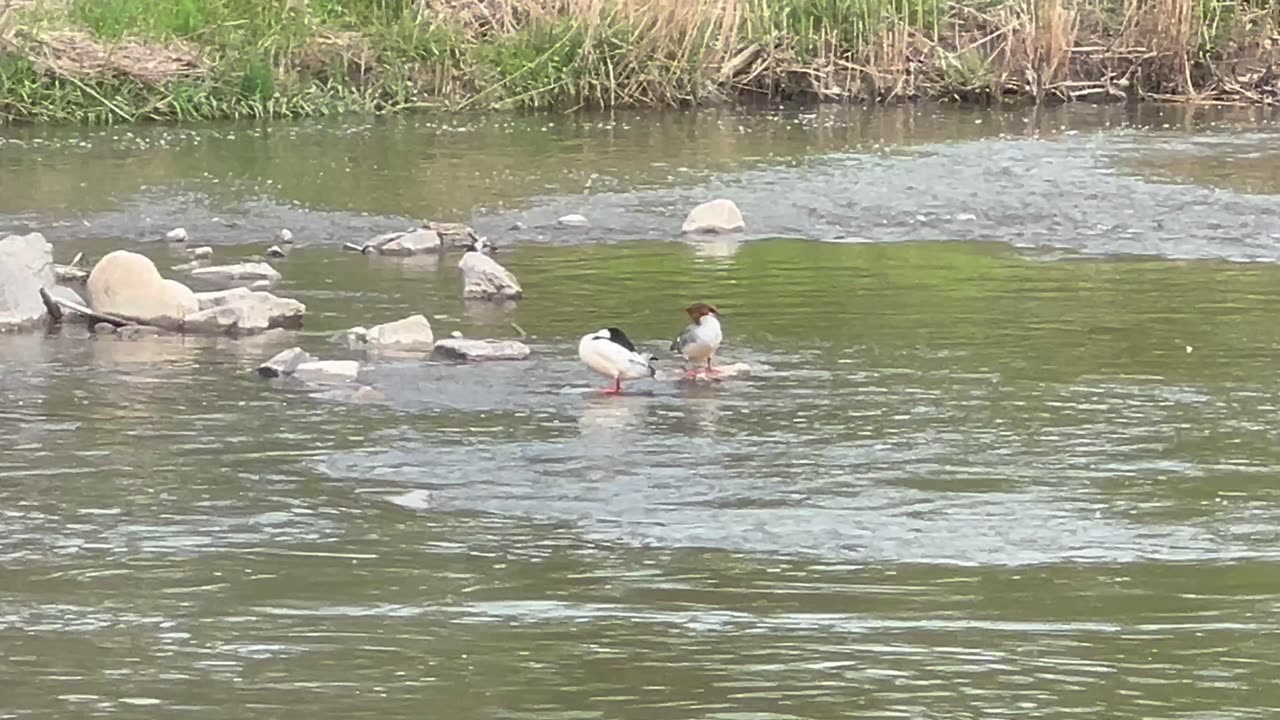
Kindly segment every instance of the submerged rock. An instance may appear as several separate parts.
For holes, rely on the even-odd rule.
[[[317,360],[299,347],[294,347],[279,353],[261,365],[256,371],[263,377],[274,378],[292,375],[300,365]]]
[[[190,238],[184,227],[177,227],[167,232],[164,237],[167,241],[180,243],[185,242]]]
[[[213,254],[213,248],[209,246],[202,246],[186,249],[189,256],[196,260],[206,260],[212,258]]]
[[[292,244],[294,241],[294,234],[287,228],[282,228],[277,234],[276,238],[279,243],[286,244]]]
[[[509,340],[504,341],[450,338],[439,341],[435,346],[435,351],[441,355],[451,359],[474,361],[501,360],[523,360],[530,355],[530,348],[521,342]]]
[[[266,251],[265,255],[269,258],[273,258],[277,259],[286,257],[287,253],[277,245],[273,245]]]
[[[282,279],[281,274],[266,262],[245,262],[236,264],[222,265],[195,268],[188,271],[188,276],[194,284],[211,289],[245,287],[257,290],[269,289]]]
[[[121,340],[132,341],[137,341],[169,335],[171,334],[167,330],[153,326],[141,325],[132,325],[121,327],[116,329],[116,333]]]
[[[356,361],[310,361],[301,363],[294,368],[293,376],[306,382],[323,383],[346,382],[354,381],[357,377],[361,368],[360,363]]]
[[[187,331],[196,332],[255,334],[276,328],[295,329],[301,327],[306,309],[304,304],[294,299],[282,298],[267,292],[250,290],[246,288],[235,288],[230,290],[196,294],[199,310],[187,316],[182,324]]]
[[[557,223],[563,226],[574,227],[586,227],[590,225],[589,220],[584,216],[580,214],[569,214],[559,218]]]
[[[34,328],[43,324],[47,319],[47,311],[40,295],[40,289],[52,289],[55,285],[54,265],[51,246],[40,233],[32,233],[24,236],[11,235],[0,241],[0,332]]]
[[[173,328],[178,326],[185,317],[199,310],[199,305],[193,292],[182,283],[162,278],[150,258],[128,251],[116,250],[100,259],[91,272],[85,286],[89,307],[99,312],[144,324]]]
[[[727,199],[716,199],[692,208],[685,220],[682,229],[685,234],[706,233],[725,233],[742,231],[745,227],[743,216],[734,202]]]
[[[693,381],[706,380],[712,381],[745,377],[753,375],[753,369],[748,363],[734,363],[716,367],[717,374],[713,376],[707,376],[704,369],[700,369],[696,377],[686,378],[684,369],[660,371],[657,377],[659,381],[679,382],[685,380]]]

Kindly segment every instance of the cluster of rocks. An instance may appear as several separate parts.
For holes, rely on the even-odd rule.
[[[163,277],[149,257],[120,249],[104,256],[87,272],[73,266],[55,265],[51,245],[39,232],[26,235],[11,235],[0,240],[0,331],[28,330],[68,321],[82,321],[112,329],[133,326],[149,326],[172,332],[241,335],[261,333],[273,328],[300,328],[306,311],[303,303],[266,292],[281,276],[268,265],[265,270],[252,263],[201,268],[193,274],[203,292],[197,292],[187,284]]]
[[[511,340],[486,340],[452,337],[436,341],[430,322],[425,316],[419,314],[371,327],[356,327],[334,334],[332,341],[348,350],[361,350],[372,356],[387,354],[433,354],[443,359],[465,361],[523,360],[530,356],[530,348],[523,343]],[[330,384],[356,381],[364,366],[358,360],[321,360],[297,346],[276,354],[257,369],[260,376],[271,379],[294,378],[310,383]]]

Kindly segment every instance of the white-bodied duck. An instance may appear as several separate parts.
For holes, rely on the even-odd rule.
[[[467,245],[466,249],[458,265],[461,271],[463,280],[463,297],[469,299],[518,299],[522,297],[523,292],[520,284],[513,274],[484,252],[489,246],[483,238],[477,238]]]
[[[705,303],[695,303],[684,309],[692,321],[670,345],[670,350],[681,354],[686,362],[686,378],[696,377],[699,367],[704,362],[707,377],[716,377],[719,373],[712,367],[712,358],[722,343],[723,335],[718,310],[714,307]],[[693,367],[688,367],[688,363],[692,363]]]
[[[579,358],[590,368],[597,373],[613,381],[613,386],[604,390],[605,394],[617,394],[622,392],[622,381],[654,377],[656,372],[652,364],[653,360],[652,355],[639,353],[632,342],[620,328],[608,327],[581,337],[579,348]]]

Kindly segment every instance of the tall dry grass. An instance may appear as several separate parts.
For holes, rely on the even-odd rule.
[[[704,104],[748,97],[856,102],[888,102],[930,97],[989,102],[1143,98],[1262,102],[1280,99],[1279,0],[585,0],[39,0],[33,7],[9,13],[0,33],[0,118],[75,117],[79,105],[96,121],[146,118],[302,114],[349,110],[386,111],[428,106],[459,108],[558,108]],[[146,47],[183,70],[158,79],[146,71]]]

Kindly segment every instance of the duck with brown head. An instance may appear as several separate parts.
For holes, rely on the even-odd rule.
[[[687,366],[686,378],[696,377],[700,365],[705,363],[705,370],[708,377],[715,377],[717,372],[712,365],[712,359],[722,342],[723,336],[718,311],[714,306],[699,302],[691,305],[685,309],[691,320],[691,324],[671,343],[670,350],[681,354],[687,363],[692,363],[692,369]]]

